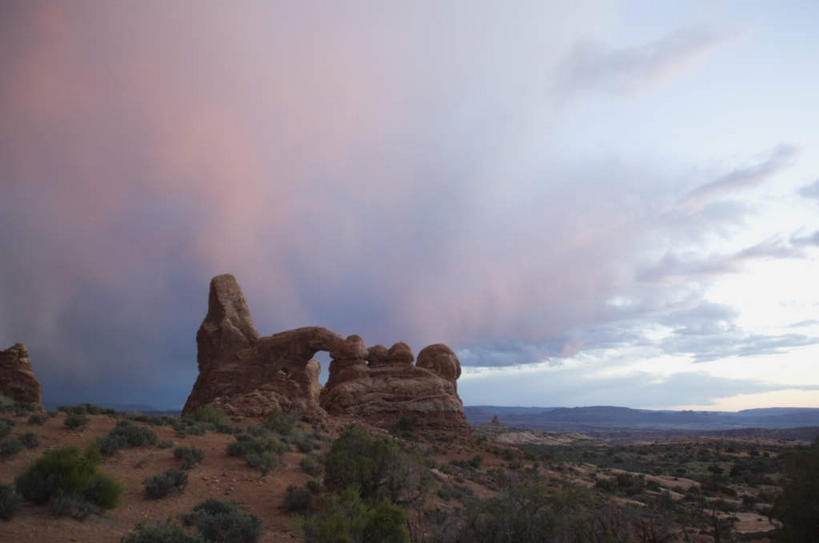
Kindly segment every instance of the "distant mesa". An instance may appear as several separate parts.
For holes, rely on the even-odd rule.
[[[213,278],[210,285],[208,312],[197,334],[199,374],[182,414],[188,414],[207,404],[214,404],[235,415],[262,416],[273,409],[301,413],[305,418],[321,420],[328,415],[349,415],[359,417],[376,426],[390,427],[405,419],[422,426],[446,429],[468,429],[456,383],[461,372],[460,363],[452,350],[444,344],[431,345],[420,351],[416,364],[410,347],[401,341],[388,349],[381,345],[367,347],[362,338],[354,334],[345,338],[325,328],[304,327],[260,338],[253,322],[247,303],[235,276],[224,274]],[[328,383],[323,388],[318,381],[320,365],[313,357],[318,351],[328,351],[331,358]]]
[[[34,373],[27,349],[22,343],[18,343],[7,349],[0,352],[0,394],[19,402],[42,404],[42,394],[41,385]]]

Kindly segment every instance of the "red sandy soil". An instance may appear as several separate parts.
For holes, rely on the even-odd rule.
[[[173,467],[179,468],[179,461],[173,457],[173,448],[142,447],[122,450],[101,464],[100,469],[126,485],[121,505],[99,516],[93,515],[81,522],[70,518],[52,516],[47,507],[26,503],[21,511],[9,522],[0,521],[0,542],[117,542],[139,523],[153,523],[188,512],[197,504],[211,497],[236,502],[241,508],[260,516],[264,530],[260,541],[269,543],[303,541],[301,529],[287,513],[280,509],[287,485],[302,486],[309,478],[298,466],[304,454],[292,452],[285,453],[282,466],[264,476],[244,463],[243,459],[227,456],[226,445],[234,440],[232,436],[210,432],[203,436],[178,437],[171,427],[146,425],[155,431],[161,439],[172,439],[175,446],[186,445],[202,449],[206,453],[203,462],[188,471],[188,485],[181,494],[157,500],[148,500],[144,494],[143,480]],[[63,424],[65,415],[61,413],[41,426],[27,424],[27,416],[17,418],[12,434],[35,432],[40,438],[40,446],[33,450],[23,450],[12,458],[0,463],[0,484],[13,486],[15,477],[29,466],[46,449],[72,445],[84,447],[111,431],[117,420],[104,415],[90,416],[91,420],[83,431],[68,430]]]

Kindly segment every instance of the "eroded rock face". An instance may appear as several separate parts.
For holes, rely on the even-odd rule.
[[[0,351],[0,393],[16,401],[30,403],[41,404],[42,400],[41,384],[34,374],[28,351],[22,343],[18,343],[6,350]]]
[[[322,418],[326,413],[358,416],[375,425],[389,428],[405,417],[422,426],[468,429],[456,385],[461,367],[452,350],[441,344],[428,347],[419,353],[418,364],[413,366],[414,355],[408,345],[400,341],[388,349],[380,345],[367,348],[361,337],[354,335],[344,338],[324,328],[314,327],[301,328],[259,338],[243,294],[235,278],[230,275],[219,275],[211,281],[208,312],[197,334],[199,375],[183,411],[185,415],[211,402],[232,414],[261,417],[273,408],[287,412],[297,410],[308,418]],[[318,383],[319,363],[311,359],[317,351],[329,351],[331,359],[329,380],[323,389]]]
[[[417,365],[411,364],[414,358],[409,347],[401,341],[388,350],[379,345],[369,349],[369,366],[365,366],[362,360],[357,360],[354,366],[344,362],[339,371],[333,371],[340,361],[332,360],[331,375],[320,396],[321,405],[330,414],[350,414],[360,417],[377,426],[392,427],[403,418],[420,426],[462,430],[468,427],[464,416],[462,403],[457,393],[456,379],[460,374],[460,364],[451,349],[444,344],[433,345],[422,350],[428,367],[423,367],[420,353]]]
[[[182,412],[186,415],[211,402],[229,413],[250,416],[262,416],[274,408],[287,412],[297,410],[309,417],[323,415],[318,400],[320,387],[318,380],[319,362],[311,360],[317,351],[333,349],[344,340],[338,335],[324,328],[310,326],[260,338],[253,323],[247,304],[236,279],[231,275],[220,275],[211,280],[208,312],[197,334],[199,375]]]

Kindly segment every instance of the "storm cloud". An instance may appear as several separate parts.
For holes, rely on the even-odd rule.
[[[455,347],[466,366],[509,366],[560,362],[590,350],[648,346],[701,361],[721,356],[776,352],[816,343],[810,334],[756,334],[742,329],[733,310],[705,302],[709,282],[759,261],[800,259],[812,244],[788,231],[766,232],[721,251],[701,246],[715,232],[728,239],[756,216],[752,206],[729,201],[731,196],[770,185],[799,161],[796,145],[777,145],[788,137],[778,133],[744,152],[727,155],[716,168],[658,163],[640,155],[574,152],[566,149],[591,87],[646,94],[684,69],[694,72],[731,39],[731,29],[671,28],[641,44],[601,46],[614,9],[599,1],[571,9],[530,4],[457,3],[385,5],[375,2],[284,4],[246,1],[240,10],[217,2],[150,2],[93,5],[80,2],[5,2],[0,10],[0,256],[0,344],[27,343],[48,400],[148,403],[162,407],[180,406],[196,375],[194,334],[205,313],[208,279],[224,271],[237,275],[262,335],[304,325],[323,325],[343,334],[360,333],[368,344],[408,341],[415,351],[439,340]],[[649,339],[642,331],[655,325],[674,329],[664,340]]]

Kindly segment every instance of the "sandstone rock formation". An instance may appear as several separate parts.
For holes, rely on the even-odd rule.
[[[383,346],[378,345],[370,348],[367,355],[354,360],[333,360],[330,369],[330,377],[320,396],[321,405],[329,414],[350,414],[360,417],[377,426],[386,427],[394,426],[403,419],[418,426],[452,429],[462,429],[467,427],[462,404],[457,392],[456,380],[460,373],[460,364],[450,348],[441,344],[430,346],[420,352],[417,365],[411,364],[414,358],[410,349],[405,343],[396,343],[386,353]]]
[[[41,384],[34,374],[27,349],[22,343],[18,343],[8,349],[0,352],[0,393],[16,401],[37,404],[41,404],[42,400],[41,389]]]
[[[421,351],[416,366],[410,347],[401,341],[388,349],[380,345],[367,348],[361,337],[354,335],[344,338],[324,328],[308,327],[283,332],[267,337],[259,337],[243,294],[235,278],[230,275],[220,275],[211,280],[208,312],[197,334],[199,375],[183,411],[188,414],[207,404],[215,404],[233,415],[262,416],[272,409],[301,412],[306,418],[322,418],[326,413],[358,416],[373,424],[385,427],[392,426],[404,418],[420,425],[444,428],[467,428],[456,384],[461,369],[457,357],[445,344],[432,345]],[[318,383],[319,363],[312,358],[317,351],[329,351],[331,359],[329,380],[323,389]]]

